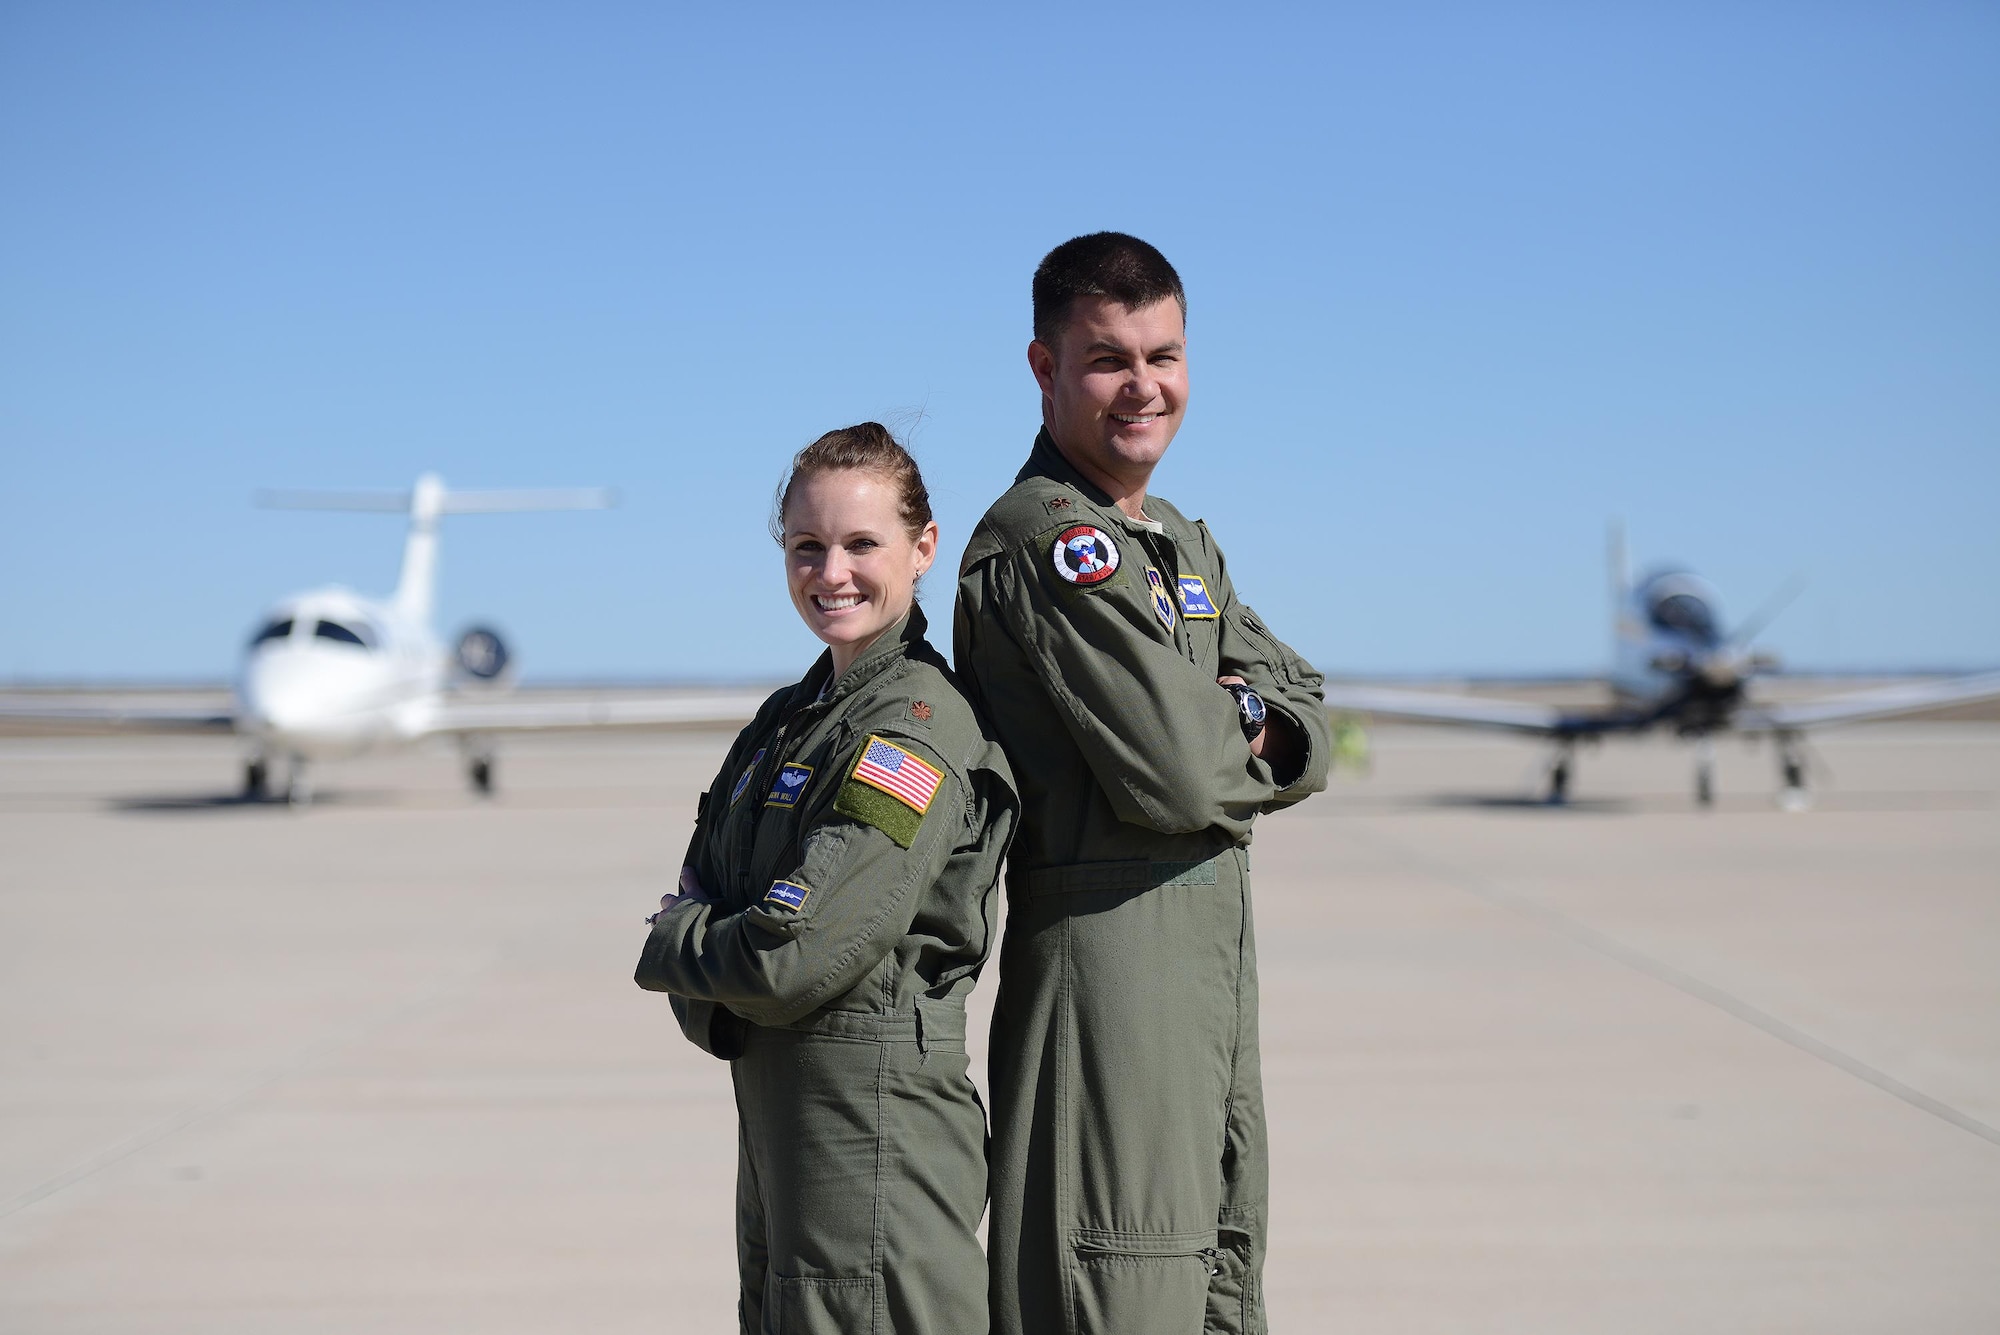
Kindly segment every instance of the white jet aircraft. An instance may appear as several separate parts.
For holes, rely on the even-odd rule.
[[[481,626],[466,631],[449,653],[432,625],[439,520],[443,515],[606,507],[611,496],[602,490],[448,492],[438,477],[426,473],[409,492],[266,492],[259,503],[276,508],[408,512],[410,524],[398,586],[388,600],[374,600],[335,585],[285,598],[266,614],[247,647],[228,714],[196,710],[48,707],[20,698],[0,702],[0,716],[154,731],[235,730],[250,745],[242,780],[246,801],[266,797],[275,761],[285,760],[285,794],[295,806],[311,801],[308,762],[406,746],[441,734],[459,739],[472,788],[486,794],[493,786],[493,736],[512,731],[738,722],[749,719],[764,697],[750,692],[685,692],[593,699],[544,701],[508,697],[510,653],[497,633]]]
[[[1634,582],[1629,577],[1622,533],[1613,528],[1611,554],[1615,634],[1610,708],[1566,711],[1552,706],[1409,690],[1328,683],[1324,694],[1328,709],[1422,722],[1503,730],[1550,740],[1555,746],[1548,770],[1548,802],[1566,801],[1576,746],[1581,741],[1670,727],[1695,748],[1695,800],[1704,807],[1714,801],[1714,735],[1723,731],[1772,738],[1782,778],[1778,805],[1794,812],[1809,805],[1802,738],[1808,728],[1913,713],[2000,695],[2000,672],[1894,685],[1797,703],[1759,703],[1750,696],[1750,681],[1778,666],[1773,655],[1753,650],[1753,641],[1800,590],[1796,580],[1732,633],[1723,632],[1715,589],[1693,573],[1666,567]]]

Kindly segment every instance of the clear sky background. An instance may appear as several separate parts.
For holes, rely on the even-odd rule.
[[[425,468],[460,486],[612,484],[625,501],[613,512],[447,520],[440,601],[447,630],[478,616],[507,630],[528,677],[785,678],[817,649],[789,609],[765,515],[788,454],[827,428],[875,417],[909,434],[938,499],[948,563],[927,599],[945,622],[957,549],[1028,450],[1039,406],[1025,363],[1029,273],[1048,247],[1080,231],[1123,228],[1161,245],[1190,288],[1191,412],[1154,488],[1217,529],[1243,592],[1285,637],[1333,672],[1590,671],[1607,655],[1604,526],[1622,516],[1639,560],[1688,562],[1722,586],[1725,613],[1742,617],[1797,570],[1812,583],[1766,638],[1795,667],[2000,664],[2000,7],[1989,3],[1042,7],[152,3],[0,3],[0,677],[223,678],[266,601],[329,580],[380,593],[393,584],[402,531],[393,517],[255,511],[258,486],[405,486]]]

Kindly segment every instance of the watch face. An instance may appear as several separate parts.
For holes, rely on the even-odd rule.
[[[1262,725],[1266,719],[1266,706],[1259,696],[1253,692],[1245,691],[1239,698],[1243,714],[1246,720],[1253,725]]]

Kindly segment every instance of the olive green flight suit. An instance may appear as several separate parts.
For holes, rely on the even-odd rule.
[[[963,556],[955,624],[955,662],[1013,762],[1024,809],[1007,870],[1008,909],[992,1047],[991,1318],[999,1335],[1162,1335],[1262,1331],[1267,1165],[1257,1030],[1257,985],[1246,854],[1255,815],[1294,803],[1324,786],[1330,745],[1318,674],[1238,600],[1213,535],[1155,495],[1144,504],[1152,523],[1133,522],[1069,465],[1044,431],[1014,486],[991,507]],[[1300,771],[1281,775],[1251,753],[1220,675],[1241,675],[1305,743]]]
[[[985,1118],[967,1069],[964,1000],[993,944],[998,874],[1019,810],[1007,762],[923,635],[924,617],[916,608],[833,682],[825,655],[801,683],[772,695],[737,740],[701,807],[687,860],[716,904],[684,902],[657,917],[636,971],[640,986],[670,993],[685,1034],[705,1050],[731,1061],[739,1114],[738,1221],[741,1329],[747,1335],[839,1335],[986,1331],[987,1270],[975,1234],[986,1196]]]

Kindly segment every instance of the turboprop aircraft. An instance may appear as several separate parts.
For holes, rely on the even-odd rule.
[[[1716,589],[1692,572],[1668,567],[1631,580],[1622,533],[1614,527],[1611,539],[1611,576],[1615,624],[1610,707],[1569,711],[1539,704],[1333,683],[1324,688],[1328,709],[1413,721],[1503,730],[1553,742],[1547,777],[1549,803],[1566,801],[1577,744],[1613,735],[1671,729],[1694,747],[1696,803],[1707,807],[1714,799],[1714,736],[1725,731],[1772,739],[1780,771],[1779,806],[1796,812],[1809,805],[1802,737],[1809,728],[1917,712],[2000,695],[2000,672],[1889,686],[1796,703],[1759,703],[1750,692],[1753,679],[1776,670],[1777,658],[1754,648],[1754,641],[1800,590],[1796,580],[1733,631],[1724,631]]]
[[[265,613],[246,647],[229,711],[44,707],[18,699],[0,702],[0,716],[151,731],[236,731],[249,746],[241,780],[246,801],[266,798],[276,763],[284,761],[284,795],[296,806],[310,802],[309,762],[402,747],[442,734],[459,740],[470,785],[484,795],[494,787],[494,735],[516,731],[741,721],[752,716],[763,696],[751,693],[666,693],[601,700],[542,701],[510,697],[512,654],[496,631],[478,625],[464,632],[449,652],[432,624],[440,518],[449,514],[605,508],[611,495],[599,490],[449,492],[437,476],[426,473],[409,492],[273,492],[260,495],[260,503],[270,508],[408,512],[409,528],[397,590],[386,599],[370,599],[340,586],[325,587],[284,598]]]

